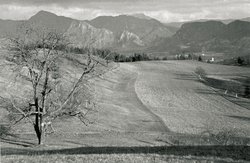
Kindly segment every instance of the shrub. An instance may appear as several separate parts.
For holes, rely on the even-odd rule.
[[[202,57],[200,55],[198,58],[198,61],[202,61]]]
[[[168,58],[167,57],[163,57],[162,60],[168,60]]]
[[[240,57],[237,58],[237,62],[240,66],[241,65],[244,63],[244,59]]]
[[[195,70],[195,72],[198,76],[199,75],[200,78],[205,78],[207,74],[206,74],[205,70],[201,67],[197,67]]]

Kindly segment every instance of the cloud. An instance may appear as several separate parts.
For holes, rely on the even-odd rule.
[[[28,19],[32,16],[36,14],[37,12],[41,10],[45,10],[56,14],[59,15],[73,18],[81,20],[92,19],[99,16],[104,15],[118,15],[118,13],[108,11],[104,11],[99,9],[83,8],[75,7],[65,8],[59,7],[55,5],[47,6],[46,7],[42,6],[31,6],[33,7],[27,6],[7,5],[1,5],[0,8],[0,13],[1,17],[0,18],[5,19],[20,20],[24,20]]]
[[[178,0],[0,0],[0,18],[7,19],[27,19],[34,14],[40,10],[44,10],[52,12],[59,15],[62,15],[82,20],[87,19],[91,19],[97,16],[104,15],[132,14],[133,13],[144,13],[155,18],[160,20],[164,22],[177,21],[182,21],[198,19],[218,19],[239,18],[246,17],[250,16],[250,0]]]

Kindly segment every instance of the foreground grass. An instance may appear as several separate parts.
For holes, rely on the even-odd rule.
[[[84,147],[61,149],[53,149],[19,148],[2,148],[1,152],[4,162],[11,162],[13,158],[13,162],[24,161],[22,162],[35,161],[42,162],[43,159],[48,162],[54,162],[58,159],[64,159],[66,160],[70,158],[80,160],[75,160],[75,162],[85,162],[89,160],[101,160],[100,162],[140,162],[153,162],[152,160],[159,159],[155,162],[167,161],[165,160],[175,155],[175,159],[180,160],[185,160],[189,158],[188,160],[210,160],[210,158],[214,158],[214,160],[227,160],[227,159],[236,161],[243,160],[250,161],[250,146],[157,146],[152,147],[148,146],[142,147]],[[57,161],[62,162],[64,161]]]
[[[11,163],[45,163],[49,162],[58,163],[64,162],[71,163],[79,162],[90,163],[119,163],[123,162],[132,163],[167,163],[177,163],[175,162],[182,163],[222,163],[226,162],[230,163],[235,162],[245,162],[243,161],[237,161],[230,159],[221,159],[213,157],[198,157],[188,156],[184,157],[184,156],[180,157],[174,156],[164,156],[156,154],[104,154],[72,155],[63,155],[57,154],[59,155],[43,155],[35,156],[37,155],[27,156],[21,156],[17,155],[9,156],[2,156],[1,160],[2,162]]]

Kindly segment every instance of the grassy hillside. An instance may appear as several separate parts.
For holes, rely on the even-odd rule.
[[[131,162],[132,159],[135,162],[198,162],[210,161],[213,162],[244,162],[242,160],[249,160],[249,136],[248,117],[250,113],[248,109],[230,101],[212,90],[198,79],[194,72],[197,66],[201,66],[207,73],[211,77],[220,77],[227,80],[231,80],[237,77],[250,77],[249,68],[245,68],[232,66],[214,65],[199,62],[187,61],[151,61],[146,62],[111,64],[108,69],[100,69],[106,71],[110,68],[105,74],[91,80],[98,106],[97,112],[90,115],[90,119],[93,123],[85,127],[78,119],[65,117],[57,120],[54,125],[56,132],[50,135],[46,138],[46,146],[37,147],[35,135],[32,131],[32,126],[27,126],[17,125],[13,130],[16,137],[8,137],[1,139],[2,159],[7,162],[18,161],[34,162],[36,160],[54,161],[58,159],[65,159],[69,162],[92,160],[89,162]],[[67,58],[62,62],[63,70],[68,72],[64,79],[73,78],[78,72],[76,64],[79,57]]]

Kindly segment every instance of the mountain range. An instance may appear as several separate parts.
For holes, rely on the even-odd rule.
[[[188,21],[176,22],[172,22],[166,23],[164,24],[168,26],[172,27],[171,26],[176,28],[180,28],[183,24],[187,23],[198,22],[202,22],[211,21],[211,19],[197,19],[199,20]],[[250,22],[250,17],[245,17],[247,18],[235,19],[214,19],[214,21],[219,21],[225,24],[228,24],[236,20],[246,21]]]
[[[96,48],[111,48],[123,50],[128,50],[132,48],[138,49],[142,49],[150,45],[150,43],[159,37],[171,37],[174,33],[173,27],[168,28],[168,27],[159,21],[155,19],[146,16],[142,14],[129,15],[109,16],[101,16],[91,20],[82,21],[62,16],[58,16],[52,13],[45,11],[40,11],[29,19],[21,21],[5,20],[0,20],[0,38],[15,33],[19,26],[26,23],[44,27],[58,31],[67,34],[75,46],[80,47],[92,46]]]
[[[225,53],[229,52],[249,54],[250,50],[250,18],[245,18],[241,20],[200,20],[176,24],[172,23],[164,24],[157,20],[140,13],[130,15],[108,16],[100,16],[91,20],[78,20],[62,16],[58,16],[52,13],[45,11],[40,11],[29,19],[27,20],[16,21],[12,20],[0,20],[0,37],[5,37],[16,33],[19,27],[25,24],[34,24],[38,26],[54,29],[67,35],[75,47],[84,47],[91,46],[97,48],[109,48],[113,50],[125,52],[132,52],[138,50],[148,52],[152,52],[152,51],[177,53],[184,51],[196,52],[205,49],[209,51],[221,52]]]
[[[176,53],[187,52],[194,52],[209,51],[227,54],[231,56],[250,55],[250,22],[239,20],[235,20],[228,24],[224,24],[224,23],[220,21],[190,22],[183,24],[180,28],[172,37],[160,39],[151,47],[151,51],[160,51]]]

